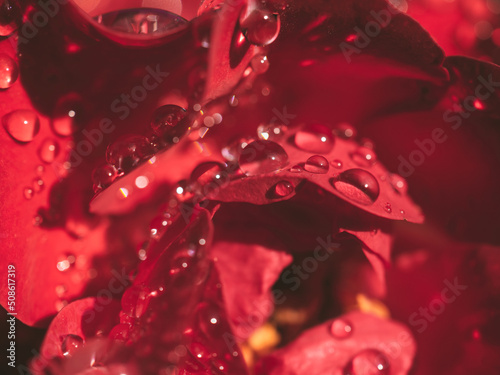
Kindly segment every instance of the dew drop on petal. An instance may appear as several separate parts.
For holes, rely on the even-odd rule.
[[[23,196],[24,194],[25,199],[29,200],[32,199],[32,198],[34,194],[34,190],[30,187],[25,187],[23,191]]]
[[[7,89],[11,87],[16,81],[19,75],[19,70],[17,65],[15,61],[10,57],[4,53],[0,53],[0,89]]]
[[[354,152],[350,154],[351,159],[359,166],[364,167],[369,167],[373,165],[376,161],[377,160],[376,155],[373,150],[370,149],[366,147],[360,147],[359,149]]]
[[[293,166],[289,169],[289,172],[294,173],[300,173],[304,171],[304,169],[302,165],[298,164],[297,164]]]
[[[7,114],[3,118],[3,125],[8,134],[16,141],[25,143],[33,140],[35,136],[39,133],[40,127],[39,119],[36,113],[30,110],[20,109],[22,110],[16,110]]]
[[[300,149],[305,151],[323,154],[329,153],[333,149],[334,139],[331,130],[327,126],[320,124],[313,124],[305,127],[300,130],[295,134],[294,141],[296,146]]]
[[[392,213],[392,205],[390,203],[386,203],[384,207],[384,210],[388,213]]]
[[[141,162],[149,158],[153,153],[153,149],[144,136],[130,135],[128,136],[121,137],[113,143],[108,146],[106,154],[106,159],[109,164],[114,166],[118,171],[126,173],[130,171]]]
[[[55,160],[59,153],[59,147],[58,142],[52,139],[45,139],[41,144],[38,151],[39,156],[42,161],[49,164],[53,162]]]
[[[340,169],[343,167],[343,164],[341,160],[336,159],[332,161],[331,162],[330,164],[333,168]]]
[[[239,18],[239,24],[242,32],[248,42],[255,45],[262,46],[271,44],[278,36],[280,29],[280,19],[278,14],[274,14],[269,10],[261,7],[247,6],[242,11]]]
[[[257,140],[250,143],[243,149],[239,157],[239,162],[241,170],[248,175],[255,175],[273,172],[284,168],[288,162],[288,156],[284,149],[281,146],[274,142],[270,141]]]
[[[344,369],[343,375],[390,375],[390,365],[389,361],[384,354],[377,350],[373,349],[367,349],[360,352],[353,357],[348,363]]]
[[[61,346],[61,350],[64,356],[70,356],[74,354],[78,349],[84,346],[84,339],[77,335],[70,334],[68,335],[67,335],[63,338]]]
[[[280,181],[271,188],[271,193],[272,197],[277,198],[282,198],[288,196],[294,192],[294,186],[289,181],[283,180],[281,181]]]
[[[165,105],[156,109],[153,114],[151,122],[151,128],[155,134],[169,144],[177,143],[180,138],[185,135],[188,129],[184,120],[187,113],[185,109],[176,105]]]
[[[42,191],[45,187],[43,179],[39,178],[35,178],[33,181],[33,189],[35,193],[38,193]]]
[[[351,124],[347,123],[339,123],[341,124],[337,125],[333,131],[335,135],[343,139],[350,139],[356,136],[356,134],[357,134],[355,129]]]
[[[361,169],[350,169],[343,172],[337,177],[331,180],[331,182],[334,188],[348,198],[360,204],[370,205],[378,198],[380,190],[379,185],[375,177],[370,173]]]
[[[78,122],[84,115],[82,106],[77,97],[66,97],[59,100],[55,107],[51,120],[51,125],[54,132],[58,135],[64,137],[69,136],[77,131],[80,127]],[[105,124],[105,122],[101,122],[101,124]]]
[[[389,177],[389,181],[395,192],[401,194],[406,194],[408,187],[406,180],[402,177],[396,174],[390,174]]]
[[[352,334],[352,324],[348,321],[344,319],[340,318],[338,318],[333,321],[330,326],[330,332],[334,338],[339,339],[344,339],[348,337]]]
[[[328,172],[329,168],[329,164],[327,160],[327,159],[322,156],[318,155],[314,155],[309,158],[308,159],[305,164],[304,167],[305,170],[311,173],[318,174],[324,174]]]
[[[0,37],[4,37],[9,35],[13,33],[17,29],[17,25],[15,20],[19,12],[18,8],[17,3],[9,0],[2,0],[0,3]]]
[[[284,135],[287,130],[288,129],[286,125],[278,124],[268,124],[264,125],[259,125],[257,129],[257,134],[260,140],[273,140],[278,138]]]
[[[190,181],[195,182],[195,181],[203,185],[204,185],[213,181],[217,181],[221,180],[226,176],[226,172],[224,171],[224,167],[221,163],[217,162],[205,162],[198,165],[192,172],[190,177]]]
[[[104,189],[112,184],[117,175],[116,169],[112,166],[108,164],[104,164],[94,169],[92,176],[93,188],[96,193]]]
[[[258,74],[262,74],[266,72],[268,70],[269,66],[269,61],[266,55],[261,55],[261,54],[253,57],[251,61],[251,66],[254,72]]]

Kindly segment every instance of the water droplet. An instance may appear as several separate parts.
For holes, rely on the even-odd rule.
[[[327,127],[323,125],[319,124],[313,124],[305,127],[298,131],[295,135],[294,141],[296,146],[301,149],[310,152],[318,153],[323,154],[329,153],[333,148],[334,140],[331,130]]]
[[[41,192],[44,188],[44,181],[40,178],[35,178],[33,181],[33,189],[35,193],[37,193]]]
[[[30,110],[16,110],[7,114],[3,118],[3,125],[9,135],[15,140],[23,143],[32,141],[39,132],[40,128],[40,124],[39,119],[36,113]]]
[[[371,167],[376,161],[376,155],[373,150],[370,149],[365,147],[360,147],[359,149],[354,152],[350,154],[351,159],[358,165],[362,167]]]
[[[407,193],[408,186],[406,180],[402,177],[396,174],[390,174],[389,177],[389,181],[395,192],[402,195]]]
[[[95,193],[99,192],[112,184],[115,179],[117,175],[116,169],[112,166],[108,164],[104,164],[96,168],[95,168],[92,174],[93,188]]]
[[[224,333],[219,331],[223,328],[222,323],[222,318],[220,312],[220,308],[213,303],[204,302],[199,304],[197,313],[198,317],[198,322],[199,326],[204,334],[208,337],[219,337]]]
[[[16,81],[19,75],[19,71],[16,62],[12,58],[5,54],[0,53],[0,89],[6,89],[11,87]]]
[[[20,19],[20,12],[17,5],[17,2],[13,2],[9,0],[2,0],[0,7],[0,36],[2,37],[7,36],[13,33],[17,28],[16,19]]]
[[[52,139],[47,139],[42,142],[42,143],[39,148],[38,152],[40,159],[44,162],[49,164],[53,162],[58,155],[59,151],[59,147],[58,142]]]
[[[302,165],[298,164],[293,166],[289,169],[289,172],[294,173],[300,173],[304,171],[304,169]]]
[[[338,318],[333,321],[330,327],[330,332],[334,338],[339,339],[344,339],[348,337],[352,334],[352,324],[348,321],[344,319],[340,318]]]
[[[331,182],[335,189],[348,198],[362,204],[369,205],[373,203],[378,198],[380,189],[379,190],[379,185],[375,177],[370,173],[361,169],[350,169],[341,173],[338,177],[331,180]]]
[[[107,148],[106,158],[107,162],[115,167],[119,173],[126,173],[130,171],[141,162],[149,158],[153,153],[152,148],[144,136],[130,135],[121,137]]]
[[[288,162],[288,156],[283,148],[275,142],[269,141],[258,140],[250,143],[242,150],[239,160],[240,167],[243,172],[248,175],[255,175],[273,172],[284,168]]]
[[[262,46],[271,44],[278,36],[280,28],[280,19],[278,14],[273,14],[270,10],[263,8],[257,8],[251,5],[244,8],[239,18],[239,23],[243,34],[248,42],[255,45]]]
[[[202,185],[205,185],[211,182],[216,181],[222,181],[227,179],[227,174],[224,170],[224,166],[218,162],[205,162],[198,165],[192,172],[190,177],[190,181],[197,182]]]
[[[392,213],[392,205],[390,203],[386,203],[384,207],[384,210],[388,213]]]
[[[187,121],[183,121],[186,117],[187,113],[185,109],[176,105],[165,105],[156,109],[152,116],[151,127],[154,133],[169,145],[178,142],[185,135],[188,130]]]
[[[334,134],[343,139],[349,139],[355,137],[357,133],[355,129],[351,124],[347,123],[340,123],[340,124],[336,126],[334,130],[333,129]]]
[[[344,375],[390,375],[390,365],[389,361],[384,354],[377,350],[373,349],[367,349],[360,352],[351,359],[344,369]]]
[[[287,130],[287,126],[280,124],[267,124],[265,125],[260,125],[257,129],[257,134],[259,138],[259,139],[266,140],[273,140],[278,138],[284,135]]]
[[[28,187],[26,187],[23,192],[25,199],[29,200],[32,199],[32,198],[34,194],[34,190],[32,188]]]
[[[171,222],[170,220],[162,216],[157,216],[159,217],[154,218],[151,223],[150,226],[150,236],[153,238],[159,238],[164,234],[166,230],[168,225],[172,223]]]
[[[77,335],[69,334],[70,335],[66,335],[62,341],[61,348],[61,350],[64,356],[70,356],[74,354],[78,349],[84,346],[84,339]]]
[[[327,160],[327,159],[322,156],[318,155],[314,155],[314,156],[309,157],[305,164],[304,167],[305,170],[311,173],[320,174],[324,174],[328,172],[329,168],[329,164]]]
[[[253,70],[256,74],[262,74],[266,72],[268,70],[269,66],[269,61],[266,55],[257,55],[252,58],[251,62],[251,66]]]
[[[334,160],[330,163],[333,168],[340,169],[343,167],[343,164],[341,160],[336,159]]]
[[[137,8],[135,9],[125,9],[111,12],[95,17],[96,21],[100,24],[114,30],[125,33],[141,36],[150,36],[153,34],[169,34],[177,31],[183,28],[188,24],[188,20],[173,12],[165,10],[148,8]],[[179,2],[179,7],[170,10],[181,12],[183,7]]]
[[[51,125],[54,132],[58,135],[64,137],[69,136],[74,133],[80,128],[79,124],[84,116],[84,112],[78,96],[69,95],[71,96],[60,99],[56,105],[51,121]]]
[[[280,181],[271,188],[271,196],[275,198],[280,198],[288,196],[294,192],[294,188],[293,184],[288,181],[283,180],[281,181]]]

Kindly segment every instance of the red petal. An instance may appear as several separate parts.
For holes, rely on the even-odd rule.
[[[317,374],[328,373],[338,375],[345,373],[344,369],[356,355],[360,355],[365,350],[375,350],[382,354],[387,360],[382,362],[389,363],[390,374],[399,375],[407,374],[411,366],[416,349],[414,341],[407,329],[399,323],[380,319],[374,316],[357,312],[353,312],[337,318],[350,323],[352,330],[342,339],[336,338],[331,332],[332,321],[328,321],[305,332],[297,339],[293,343],[265,358],[258,364],[256,373],[271,375],[284,374],[291,375],[308,373]]]

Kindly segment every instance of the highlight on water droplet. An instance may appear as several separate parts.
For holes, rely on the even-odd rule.
[[[338,318],[333,321],[330,326],[330,332],[334,338],[339,339],[344,339],[350,336],[352,333],[353,328],[351,323],[347,320],[340,318]]]
[[[65,357],[72,356],[78,349],[83,347],[84,345],[84,339],[81,337],[77,335],[71,334],[69,334],[65,336],[64,337],[61,344],[61,349],[62,353]]]
[[[284,149],[277,143],[270,141],[256,140],[247,145],[241,152],[239,159],[240,168],[246,175],[255,175],[268,173],[277,171],[285,167],[288,163],[288,156]]]
[[[272,12],[264,7],[255,5],[255,3],[244,6],[239,18],[239,25],[244,36],[249,43],[260,46],[265,46],[270,44],[275,41],[278,36],[280,29],[280,20],[279,15]]]
[[[378,197],[380,192],[380,188],[377,180],[371,173],[361,169],[350,169],[341,173],[338,177],[334,178],[330,181],[334,188],[348,198],[358,203],[366,205],[370,205],[374,203]]]
[[[368,168],[372,166],[377,160],[376,155],[372,149],[365,147],[360,147],[359,149],[354,152],[350,154],[351,159],[359,166]]]
[[[40,128],[40,124],[39,119],[36,113],[30,110],[20,109],[11,112],[5,115],[2,120],[4,128],[11,137],[16,141],[24,143],[32,141],[39,132]]]
[[[15,83],[18,78],[19,74],[19,70],[17,65],[15,61],[10,57],[6,54],[0,52],[0,89],[7,89],[11,87]]]
[[[389,182],[396,193],[401,194],[406,194],[408,189],[408,186],[406,180],[402,177],[397,174],[389,174]]]
[[[284,180],[282,180],[275,184],[270,190],[270,198],[281,198],[286,197],[290,195],[294,192],[294,188],[293,184],[288,181]]]
[[[58,135],[64,137],[69,136],[77,131],[80,127],[80,121],[84,116],[84,111],[81,102],[81,98],[75,94],[71,94],[62,98],[56,103],[54,111],[51,117],[51,125],[54,132]],[[106,120],[102,119],[100,125],[101,127],[106,124]]]
[[[333,159],[335,160],[332,160],[330,164],[333,168],[340,169],[344,166],[343,165],[342,161],[338,159]]]
[[[309,158],[308,159],[305,164],[304,167],[305,170],[311,173],[318,174],[324,174],[328,172],[329,168],[329,164],[327,160],[327,159],[322,156],[318,155],[314,155]]]
[[[365,349],[354,356],[348,363],[344,369],[343,375],[390,375],[390,363],[386,356],[381,352],[375,349]]]
[[[58,155],[59,151],[59,147],[58,142],[52,139],[47,139],[42,142],[42,143],[39,148],[38,152],[40,159],[44,162],[48,164],[52,163],[56,158]]]
[[[254,56],[251,61],[251,66],[253,71],[258,74],[262,74],[266,72],[269,68],[269,61],[266,55],[259,54],[259,55]]]
[[[295,134],[294,141],[296,146],[300,149],[305,151],[317,153],[321,154],[325,154],[329,153],[332,149],[334,144],[334,138],[331,129],[324,125],[320,124],[311,124],[304,127]]]

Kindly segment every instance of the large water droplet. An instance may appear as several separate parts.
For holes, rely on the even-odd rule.
[[[42,142],[42,143],[39,148],[38,152],[40,159],[44,162],[49,164],[53,162],[58,155],[59,151],[59,146],[57,142],[55,140],[51,139],[47,139]]]
[[[252,58],[251,62],[251,66],[254,72],[258,74],[262,74],[266,72],[268,70],[269,66],[269,61],[266,55],[257,55]]]
[[[293,184],[288,181],[282,180],[284,181],[280,181],[276,184],[270,189],[271,197],[274,198],[282,198],[288,196],[294,192],[294,188]]]
[[[377,350],[373,349],[367,349],[360,352],[351,359],[344,369],[344,375],[390,375],[390,363],[384,354]]]
[[[181,138],[185,135],[188,129],[186,121],[182,121],[186,118],[186,110],[183,108],[176,105],[164,105],[164,106],[157,108],[153,114],[151,122],[151,128],[155,134],[168,144],[178,143]]]
[[[329,153],[333,148],[334,140],[331,130],[327,127],[321,124],[313,124],[305,127],[298,131],[295,135],[294,141],[296,146],[301,149],[310,152],[318,153],[323,154]]]
[[[138,9],[128,9],[111,12],[96,17],[97,22],[107,27],[119,32],[138,35],[162,34],[169,33],[179,30],[187,24],[187,20],[175,13],[160,9],[144,8]],[[178,12],[182,11],[182,5],[179,6]]]
[[[341,173],[338,177],[331,180],[333,186],[346,197],[362,204],[368,205],[373,203],[378,198],[380,189],[379,190],[379,185],[375,177],[370,173],[361,169],[350,169]]]
[[[360,147],[359,149],[354,152],[350,154],[351,159],[358,165],[362,167],[369,167],[373,165],[376,161],[376,155],[373,150],[370,149],[365,147]]]
[[[339,339],[344,339],[348,337],[352,334],[352,324],[348,321],[344,319],[340,318],[334,320],[331,324],[330,328],[330,332],[334,338]]]
[[[314,156],[309,157],[305,164],[304,167],[305,170],[311,173],[320,174],[324,174],[328,172],[329,168],[329,164],[327,160],[327,159],[322,156],[318,155],[314,155]]]
[[[64,356],[70,356],[74,354],[78,349],[84,346],[84,339],[77,335],[69,334],[64,337],[61,346],[61,350]]]
[[[270,10],[263,8],[257,8],[251,5],[244,8],[239,18],[239,23],[243,34],[250,43],[255,45],[264,46],[272,43],[278,36],[280,28],[280,19],[278,14],[273,14]]]
[[[12,86],[16,81],[19,75],[19,71],[16,62],[12,58],[5,54],[0,53],[0,89],[6,89]]]
[[[95,168],[92,174],[93,188],[96,193],[104,189],[112,184],[117,175],[116,170],[114,167],[108,164],[104,164],[96,168]]]
[[[39,133],[40,127],[39,119],[36,113],[30,110],[16,110],[7,114],[3,118],[3,125],[7,132],[14,140],[25,143],[33,140],[35,136]]]
[[[106,157],[107,162],[115,167],[119,173],[123,172],[126,173],[130,171],[142,161],[148,159],[153,153],[152,147],[143,136],[129,135],[131,136],[125,136],[120,138],[112,144],[108,146]]]
[[[245,174],[250,175],[255,175],[273,172],[284,168],[288,162],[288,156],[283,148],[275,142],[269,141],[258,140],[252,142],[243,149],[239,158],[240,167]]]

